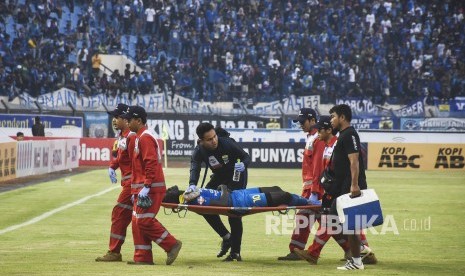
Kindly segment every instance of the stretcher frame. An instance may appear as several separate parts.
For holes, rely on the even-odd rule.
[[[302,212],[315,211],[319,211],[322,206],[316,205],[294,206],[281,205],[276,207],[230,207],[210,206],[190,205],[186,204],[166,203],[161,204],[164,208],[164,212],[166,215],[170,215],[175,212],[179,218],[184,218],[189,210],[200,215],[223,215],[231,217],[240,217],[265,212],[271,212],[275,215],[289,215],[290,212],[293,212],[295,217],[297,210],[301,210]]]

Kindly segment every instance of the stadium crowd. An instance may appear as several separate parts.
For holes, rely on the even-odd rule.
[[[35,96],[64,87],[75,89],[81,95],[93,95],[101,93],[113,95],[128,91],[131,98],[136,93],[177,93],[193,99],[211,101],[229,101],[236,98],[264,101],[278,100],[291,95],[321,95],[321,103],[334,102],[337,98],[350,96],[371,98],[375,103],[403,104],[418,97],[433,96],[445,99],[465,95],[465,26],[464,22],[465,2],[449,0],[392,0],[388,1],[368,0],[291,0],[283,1],[261,0],[212,1],[204,0],[40,0],[7,0],[0,3],[0,95],[8,95],[11,99],[25,92]],[[95,54],[126,54],[145,71],[137,72],[128,65],[124,73],[115,71],[106,75],[94,69],[100,64]]]

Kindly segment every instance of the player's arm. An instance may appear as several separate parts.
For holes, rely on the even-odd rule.
[[[246,166],[247,168],[251,161],[250,155],[241,148],[238,143],[234,141],[231,139],[227,139],[228,143],[232,146],[231,147],[232,152],[230,153],[240,159],[243,164],[244,162],[245,168]]]
[[[200,147],[198,144],[194,149],[191,159],[190,167],[190,171],[189,186],[193,185],[197,185],[200,175],[202,159],[202,155],[200,151]]]
[[[158,164],[158,157],[157,153],[158,149],[157,144],[153,138],[149,135],[142,135],[139,140],[140,148],[139,146],[141,156],[143,161],[145,165],[145,177],[144,184],[149,185],[155,182],[157,171],[156,173],[156,169]]]
[[[351,196],[355,197],[360,195],[360,189],[358,184],[359,172],[359,153],[358,152],[354,153],[348,154],[349,161],[350,161],[351,181],[351,186],[350,188]]]

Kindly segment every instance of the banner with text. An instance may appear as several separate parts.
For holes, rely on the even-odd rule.
[[[373,170],[440,170],[465,171],[465,160],[464,156],[465,150],[465,144],[425,144],[373,143],[368,143],[368,169]]]
[[[16,142],[3,142],[1,143],[0,144],[0,182],[16,178]]]
[[[115,138],[81,138],[79,144],[80,142],[79,155],[79,166],[109,166],[110,162],[112,158],[111,150],[115,141]],[[163,154],[164,153],[163,144],[163,140],[158,140],[158,144],[161,148]]]
[[[9,136],[16,136],[16,132],[23,132],[25,136],[32,136],[32,131],[31,129],[34,123],[34,117],[39,116],[45,128],[45,136],[50,137],[82,137],[82,132],[83,122],[81,117],[47,115],[27,114],[0,114],[0,125],[2,132]]]
[[[400,118],[400,130],[438,131],[465,131],[465,118]]]
[[[266,124],[270,119],[250,115],[227,117],[211,115],[207,117],[202,115],[188,115],[166,114],[161,114],[155,119],[148,118],[147,123],[148,129],[154,133],[156,137],[162,137],[167,136],[167,152],[168,156],[190,156],[196,144],[197,139],[196,128],[201,122],[209,122],[216,126],[220,126],[226,129],[235,129],[239,128],[256,129]]]
[[[424,117],[425,113],[425,108],[424,104],[423,99],[418,99],[413,101],[409,104],[396,110],[390,109],[385,108],[379,105],[374,104],[371,100],[367,99],[359,98],[347,98],[343,99],[337,99],[335,104],[346,104],[350,106],[353,113],[353,115],[364,116],[385,116],[408,117]]]

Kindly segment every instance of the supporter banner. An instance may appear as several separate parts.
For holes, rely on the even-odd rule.
[[[393,117],[378,117],[360,116],[356,116],[352,118],[351,123],[352,126],[357,129],[388,129],[390,130],[398,128],[398,119]]]
[[[109,166],[110,162],[112,158],[111,151],[115,138],[81,138],[79,144],[80,142],[79,157],[79,166]],[[160,146],[163,154],[164,153],[163,144],[163,140],[158,140]]]
[[[276,101],[268,103],[257,103],[253,108],[255,115],[272,114],[281,114],[281,112],[287,113],[291,113],[294,111],[298,111],[302,108],[307,107],[315,109],[318,108],[320,101],[320,96],[318,95],[305,96],[301,97],[296,97],[292,94],[290,97],[286,98],[281,102],[280,101]]]
[[[4,143],[0,143],[0,182],[16,178],[17,150],[16,151],[17,143],[15,142],[6,142]]]
[[[159,94],[139,95],[131,101],[127,97],[124,93],[123,96],[114,98],[112,97],[108,97],[103,94],[96,95],[88,97],[84,96],[79,98],[78,95],[74,90],[64,88],[59,89],[59,90],[41,95],[36,98],[32,97],[26,93],[12,101],[13,104],[18,104],[21,108],[26,109],[36,108],[35,102],[37,102],[47,109],[58,110],[70,110],[69,104],[78,110],[87,110],[106,111],[104,106],[113,107],[121,102],[130,105],[139,105],[144,107],[149,112],[155,112],[164,110],[165,106],[164,94]]]
[[[434,103],[438,108],[441,117],[458,117],[462,118],[465,117],[465,97],[456,97],[445,102],[442,100],[435,97],[434,99]]]
[[[465,118],[400,118],[400,130],[420,130],[441,131],[465,131]]]
[[[161,114],[158,118],[154,119],[148,118],[147,123],[148,129],[152,131],[156,137],[164,137],[163,133],[166,132],[167,142],[167,152],[168,156],[190,156],[196,144],[197,137],[196,128],[201,122],[209,122],[216,126],[220,126],[226,129],[235,129],[239,128],[256,129],[265,125],[270,120],[267,118],[263,118],[249,115],[245,116],[226,117],[220,116],[188,115],[165,114]]]
[[[167,98],[164,93],[143,95],[138,95],[130,101],[126,92],[117,97],[108,97],[102,94],[87,97],[87,96],[78,97],[76,91],[66,88],[61,88],[59,90],[41,95],[35,98],[26,93],[14,99],[11,103],[17,105],[22,109],[36,109],[36,101],[46,109],[55,110],[70,110],[70,105],[77,110],[83,110],[106,111],[105,107],[110,108],[115,106],[119,103],[124,103],[128,105],[139,105],[145,108],[147,112],[164,112],[168,106],[175,108],[177,112],[198,113],[223,113],[223,110],[233,111],[233,102],[221,103],[216,103],[195,101],[175,94],[173,98],[169,97]],[[320,95],[310,95],[312,96],[297,97],[293,96],[283,99],[282,103],[278,101],[270,103],[259,103],[253,106],[254,114],[258,115],[270,113],[276,113],[280,114],[280,108],[284,113],[296,111],[303,107],[310,107],[315,108],[319,105],[320,99]]]
[[[464,156],[465,150],[465,144],[427,144],[377,143],[368,143],[368,169],[373,170],[442,170],[465,171],[465,160]]]
[[[384,116],[410,117],[424,117],[425,111],[423,99],[418,99],[407,105],[403,107],[396,110],[383,108],[384,107],[374,104],[370,99],[356,98],[347,98],[345,99],[337,99],[335,104],[346,104],[350,106],[353,113],[353,115]]]
[[[2,132],[9,136],[13,136],[16,137],[16,132],[23,132],[25,136],[32,136],[32,132],[31,128],[34,123],[34,117],[39,116],[45,128],[45,136],[50,137],[82,137],[82,129],[83,123],[81,117],[62,116],[30,114],[0,114],[0,125]]]
[[[106,113],[100,112],[85,112],[84,114],[84,118],[86,127],[85,129],[86,137],[97,138],[104,138],[108,137],[109,127],[109,115],[105,112]]]

